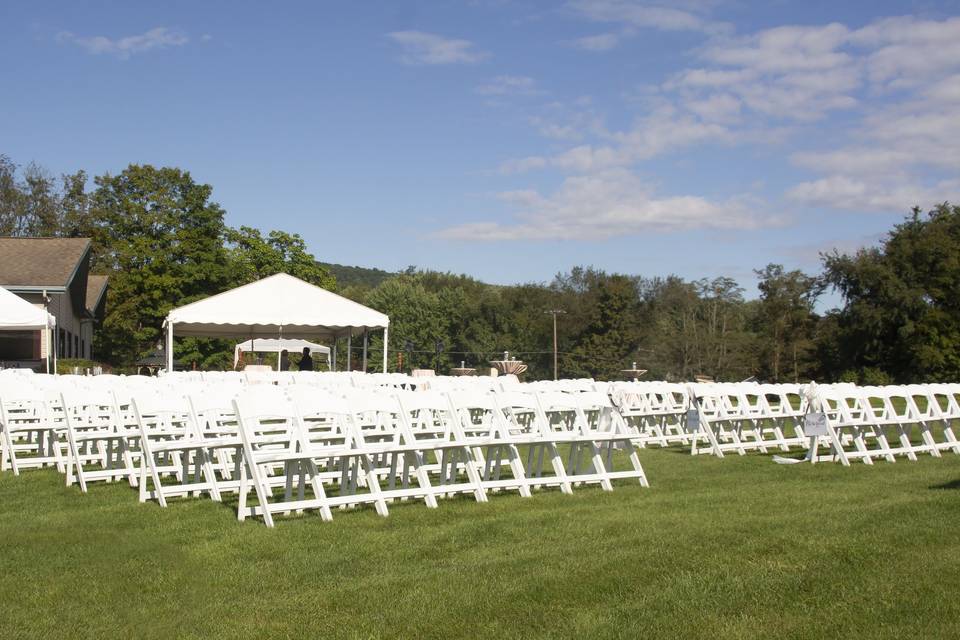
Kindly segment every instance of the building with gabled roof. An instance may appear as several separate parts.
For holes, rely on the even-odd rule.
[[[93,358],[92,344],[95,328],[104,318],[108,276],[89,274],[92,241],[88,238],[44,238],[0,237],[0,285],[35,305],[44,308],[56,318],[57,327],[53,343],[59,358]],[[0,338],[0,362],[16,362],[20,366],[38,367],[48,357],[47,344],[42,331],[26,332],[5,332]]]

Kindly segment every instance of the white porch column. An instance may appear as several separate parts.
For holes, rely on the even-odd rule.
[[[388,327],[384,327],[383,344],[383,372],[387,374],[388,360]]]

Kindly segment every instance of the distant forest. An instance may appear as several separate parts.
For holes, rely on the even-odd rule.
[[[318,264],[329,271],[335,278],[339,288],[354,286],[369,288],[376,287],[386,280],[398,274],[374,268],[355,266],[348,266],[334,263],[318,262]]]
[[[836,251],[822,256],[822,270],[812,275],[773,264],[758,267],[760,298],[747,300],[737,280],[722,276],[692,281],[673,276],[655,278],[607,272],[587,266],[575,267],[547,282],[495,287],[466,276],[410,268],[400,273],[320,262],[297,233],[226,227],[223,209],[211,199],[213,190],[178,168],[131,165],[119,174],[90,177],[83,171],[56,177],[34,163],[23,167],[0,155],[0,235],[92,237],[94,246],[93,272],[111,275],[106,317],[94,345],[97,359],[122,369],[154,349],[161,339],[161,322],[171,308],[282,271],[337,292],[388,314],[391,319],[390,370],[436,366],[442,374],[460,363],[479,367],[506,351],[530,364],[529,379],[552,377],[552,316],[546,312],[558,309],[559,375],[615,379],[635,361],[650,379],[688,380],[700,374],[720,380],[760,379],[774,381],[841,380],[871,383],[960,380],[960,207],[945,203],[926,213],[915,208],[876,246],[847,255]],[[231,344],[223,340],[178,340],[176,358],[199,368],[228,368],[232,358]],[[815,312],[817,301],[830,287],[840,293],[843,305],[822,315]],[[371,367],[381,366],[379,336],[371,344]]]

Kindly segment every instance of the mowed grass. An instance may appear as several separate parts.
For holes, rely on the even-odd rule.
[[[378,518],[371,509],[335,513],[331,524],[314,515],[280,520],[274,531],[257,521],[237,522],[233,508],[203,499],[175,500],[168,509],[138,503],[136,492],[124,484],[96,484],[85,497],[53,470],[0,474],[0,638],[348,637],[493,638],[565,637],[674,638],[960,638],[960,456],[845,467],[830,464],[780,466],[764,455],[693,458],[679,450],[646,449],[640,455],[653,487],[619,483],[613,493],[582,487],[571,496],[548,490],[528,499],[500,493],[484,505],[465,498],[443,500],[436,511],[417,503],[392,505],[389,518]]]

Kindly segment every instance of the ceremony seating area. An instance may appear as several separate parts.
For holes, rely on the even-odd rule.
[[[435,509],[441,499],[462,495],[484,503],[490,493],[503,492],[529,497],[533,491],[554,488],[566,493],[589,484],[613,491],[615,480],[630,480],[648,486],[630,431],[606,394],[592,390],[592,382],[572,392],[519,383],[515,378],[462,380],[453,378],[419,379],[389,374],[284,373],[176,373],[158,378],[110,376],[50,376],[2,372],[0,378],[3,468],[18,474],[29,468],[54,467],[85,494],[95,482],[125,482],[138,490],[140,500],[166,506],[171,499],[203,496],[218,501],[235,494],[238,519],[256,517],[272,527],[276,516],[312,511],[329,521],[335,508],[370,507],[385,517],[394,501],[420,502]]]
[[[740,383],[681,384],[660,382],[603,383],[587,379],[520,383],[515,376],[415,378],[399,374],[256,372],[183,372],[155,378],[138,376],[53,376],[0,371],[0,436],[3,470],[18,474],[34,468],[53,467],[84,494],[97,482],[124,482],[137,491],[141,502],[152,501],[166,508],[170,500],[203,497],[220,502],[235,498],[237,519],[256,518],[272,528],[277,517],[312,512],[329,521],[337,510],[366,507],[385,517],[394,503],[409,502],[436,509],[444,499],[459,496],[482,503],[498,492],[528,499],[536,491],[554,490],[568,494],[589,484],[611,492],[620,480],[649,487],[638,450],[648,447],[673,447],[723,458],[726,454],[777,453],[781,462],[861,461],[867,464],[960,452],[952,421],[960,419],[960,385],[942,384],[877,387]]]

